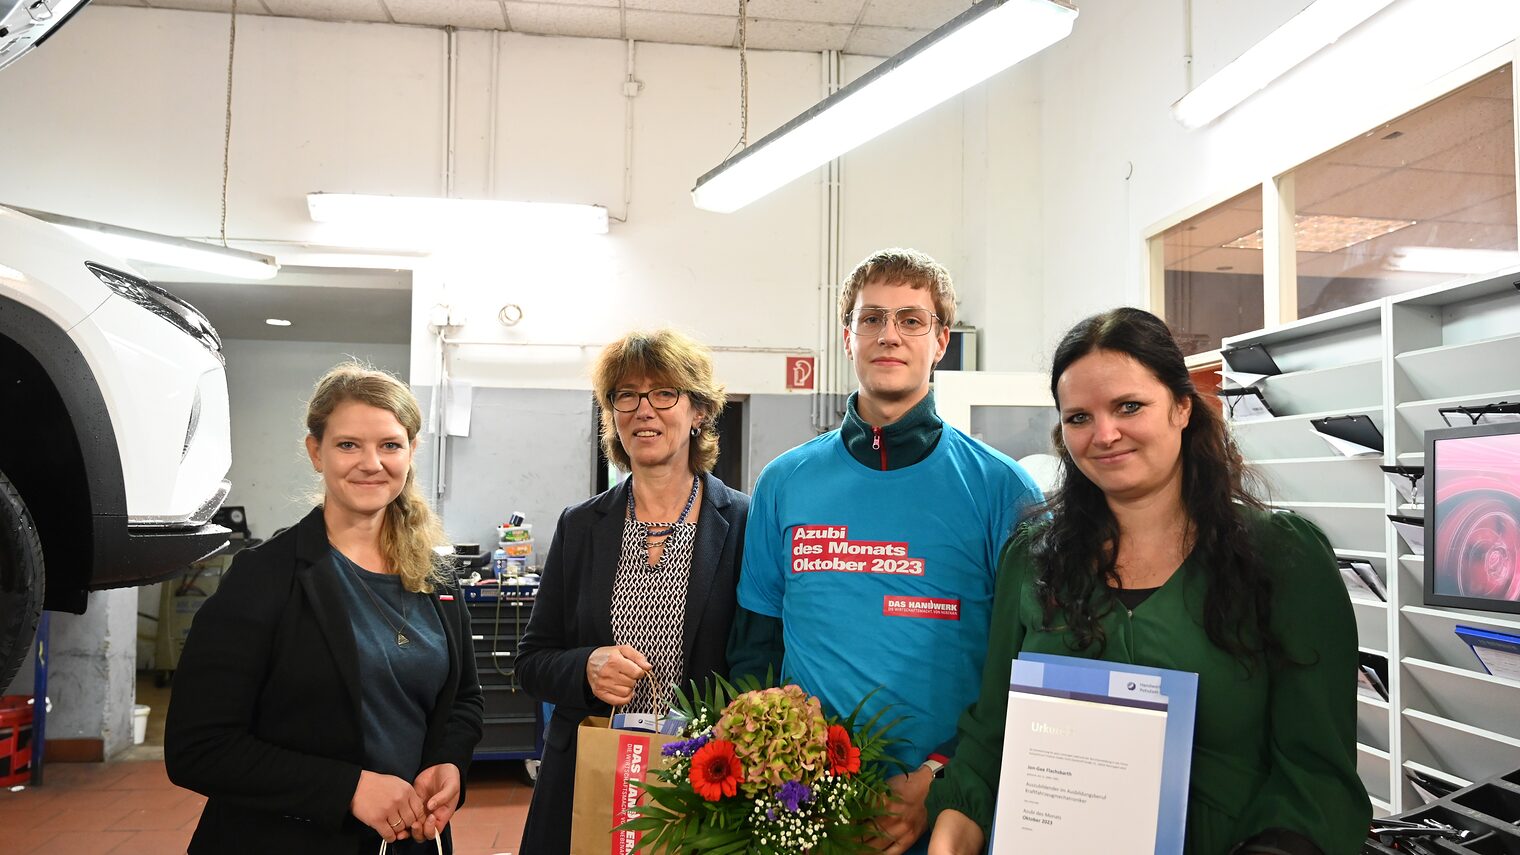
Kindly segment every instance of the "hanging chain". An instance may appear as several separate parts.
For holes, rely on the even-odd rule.
[[[233,97],[233,66],[235,51],[237,11],[237,0],[231,0],[231,7],[226,95],[226,107],[224,135],[223,169],[221,195],[220,235],[223,246],[227,246],[227,208],[230,154],[230,141],[233,113],[232,101]]]
[[[739,143],[740,147],[747,148],[749,139],[748,134],[748,112],[749,90],[747,60],[747,12],[748,0],[739,0],[739,31],[740,101],[741,134]]]

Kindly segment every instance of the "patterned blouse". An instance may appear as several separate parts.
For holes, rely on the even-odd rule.
[[[622,711],[633,713],[664,713],[672,701],[670,688],[680,682],[686,667],[682,648],[688,586],[695,539],[696,523],[688,522],[674,525],[657,563],[648,565],[645,546],[647,528],[670,529],[671,524],[642,522],[626,517],[610,610],[614,642],[632,646],[648,659],[653,669],[650,675],[636,684],[633,699]],[[656,689],[660,692],[658,712],[654,707]]]

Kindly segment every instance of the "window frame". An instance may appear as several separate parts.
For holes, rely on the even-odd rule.
[[[1145,308],[1165,320],[1165,233],[1170,229],[1259,186],[1262,194],[1263,262],[1263,319],[1267,330],[1298,320],[1298,284],[1295,236],[1294,171],[1359,136],[1421,108],[1507,65],[1511,67],[1512,101],[1512,129],[1515,137],[1517,238],[1520,242],[1520,38],[1383,104],[1378,121],[1328,129],[1308,143],[1289,150],[1277,165],[1260,179],[1238,183],[1204,197],[1141,230],[1142,273],[1141,292],[1148,303]],[[1218,349],[1189,355],[1186,360],[1189,369],[1203,368],[1221,362]]]

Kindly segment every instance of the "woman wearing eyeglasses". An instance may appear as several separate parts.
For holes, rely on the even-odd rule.
[[[555,706],[520,850],[523,855],[560,855],[569,851],[578,724],[588,715],[607,715],[613,706],[632,713],[663,711],[670,704],[670,687],[728,672],[725,650],[731,624],[749,499],[709,474],[719,454],[716,421],[726,401],[705,348],[678,332],[632,332],[603,349],[592,371],[595,398],[601,408],[601,443],[608,459],[631,475],[613,488],[563,512],[557,524],[529,625],[520,643],[517,672],[530,695]]]

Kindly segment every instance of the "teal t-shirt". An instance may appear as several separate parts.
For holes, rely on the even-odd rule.
[[[921,461],[901,469],[873,470],[852,458],[836,430],[779,456],[763,470],[751,501],[738,601],[747,610],[782,619],[785,650],[783,676],[819,696],[830,713],[847,714],[867,694],[880,687],[864,711],[868,717],[887,704],[907,719],[894,730],[897,758],[914,767],[954,735],[957,717],[977,694],[987,640],[998,553],[1023,511],[1043,498],[1030,476],[1009,458],[947,424],[933,450]]]
[[[442,622],[428,594],[406,591],[399,576],[369,572],[335,549],[331,550],[333,570],[347,596],[358,655],[361,725],[363,732],[367,769],[413,781],[419,772],[428,715],[435,706],[449,669],[449,652]],[[398,628],[408,641],[403,646],[396,642]]]

